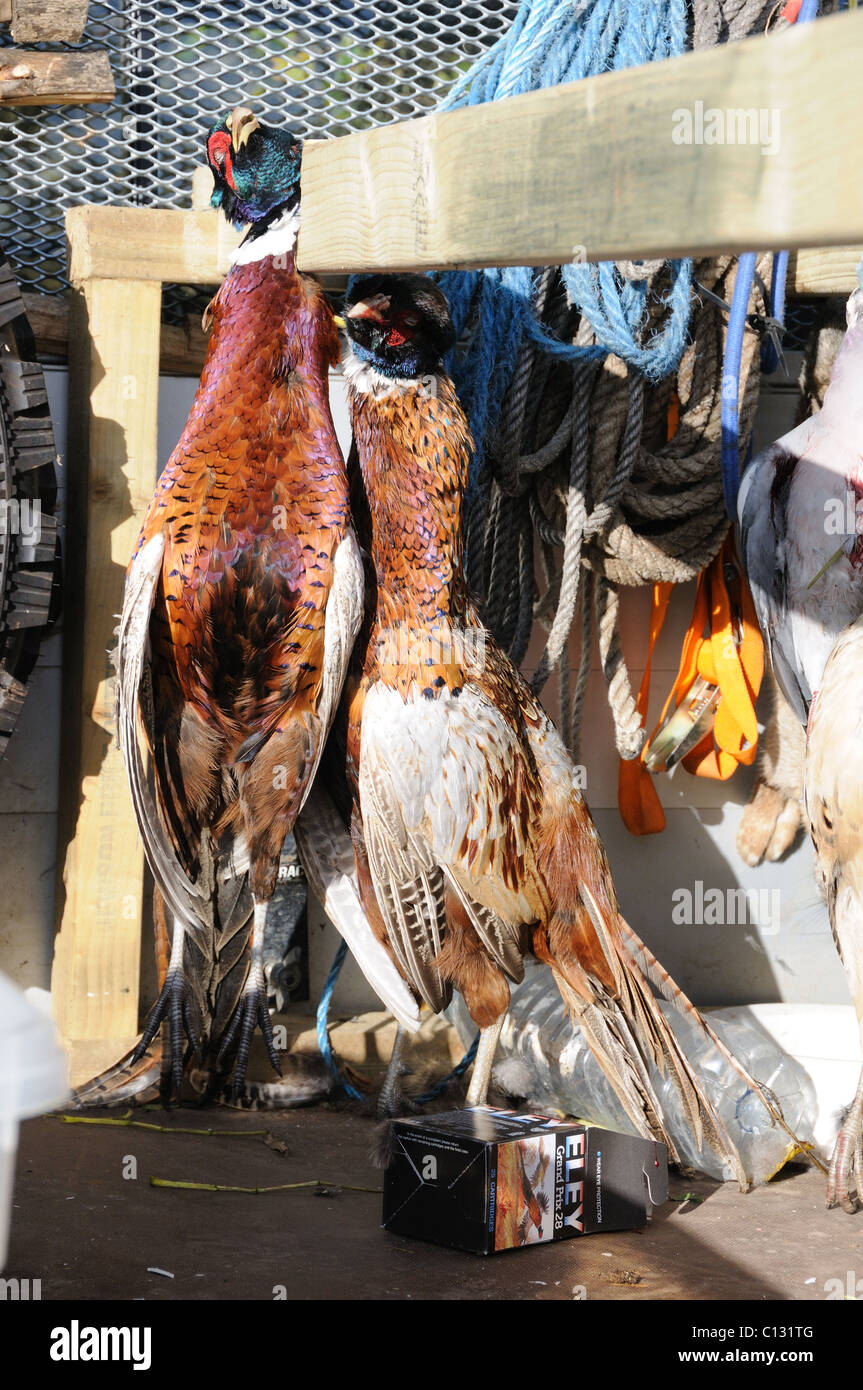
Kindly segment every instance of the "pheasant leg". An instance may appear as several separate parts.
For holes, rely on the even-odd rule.
[[[240,1000],[220,1048],[218,1062],[222,1065],[236,1046],[236,1057],[233,1082],[233,1095],[236,1100],[243,1092],[251,1042],[256,1025],[260,1027],[273,1069],[281,1076],[282,1070],[275,1047],[268,1005],[267,987],[264,966],[264,939],[266,918],[269,902],[254,902],[254,913],[250,967]]]
[[[185,930],[175,919],[169,964],[162,988],[148,1018],[142,1037],[131,1055],[130,1065],[137,1064],[145,1055],[163,1021],[167,1023],[169,1035],[170,1062],[165,1093],[180,1097],[185,1061],[185,1038],[189,1043],[194,1053],[199,1055],[201,1050],[200,1027],[195,1000],[184,971],[184,950]]]
[[[828,1175],[827,1202],[828,1209],[839,1204],[850,1213],[857,1211],[863,1202],[863,1073],[862,1071],[856,1095],[835,1144]]]
[[[493,1062],[506,1014],[504,1012],[493,1024],[481,1030],[479,1043],[466,1100],[467,1107],[485,1104],[490,1082]]]
[[[377,1101],[376,1115],[379,1120],[393,1119],[403,1111],[403,1098],[401,1084],[401,1078],[410,1070],[404,1063],[404,1050],[407,1034],[403,1027],[399,1025],[390,1059]]]

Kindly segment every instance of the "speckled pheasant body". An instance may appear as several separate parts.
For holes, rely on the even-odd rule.
[[[616,912],[608,863],[560,737],[521,676],[502,653],[468,598],[462,567],[461,510],[471,446],[466,422],[448,378],[439,376],[434,397],[421,383],[378,399],[358,391],[351,399],[352,426],[371,502],[372,546],[377,584],[375,626],[367,647],[362,681],[352,701],[348,751],[359,785],[362,781],[363,729],[393,743],[386,761],[400,767],[400,726],[440,788],[434,837],[452,860],[452,882],[444,887],[448,928],[435,952],[412,960],[412,976],[432,1008],[446,1007],[453,984],[463,994],[477,1024],[489,1027],[509,1005],[508,980],[521,980],[526,949],[549,961],[548,927],[557,925],[554,889],[574,871],[606,914]],[[579,958],[608,988],[613,984],[608,966],[582,907]],[[494,935],[494,951],[484,951],[460,900],[459,887],[489,918],[487,930]],[[566,844],[558,844],[560,830],[568,831]]]
[[[195,769],[195,800],[211,815],[222,802],[221,782],[211,755],[217,738],[219,760],[249,771],[263,800],[260,833],[285,838],[281,827],[296,814],[319,739],[326,607],[333,583],[335,555],[348,533],[348,502],[345,470],[333,428],[327,394],[327,372],[338,351],[336,332],[320,287],[297,274],[290,254],[235,266],[215,300],[212,337],[199,391],[183,434],[158,484],[135,554],[155,535],[164,536],[165,552],[151,626],[154,686],[168,722],[170,705],[182,700],[186,721],[200,720],[201,753],[206,745],[210,771]],[[284,767],[296,796],[276,811],[274,768]],[[253,866],[253,891],[271,891],[274,861]],[[224,816],[238,820],[240,800],[224,807]]]

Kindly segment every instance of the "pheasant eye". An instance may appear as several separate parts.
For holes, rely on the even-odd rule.
[[[414,313],[408,313],[403,316],[402,321],[403,324],[409,327],[416,327],[419,323],[419,316]]]

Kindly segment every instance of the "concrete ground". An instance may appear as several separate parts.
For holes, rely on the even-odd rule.
[[[824,1208],[824,1178],[814,1170],[794,1168],[768,1186],[742,1196],[735,1187],[671,1175],[669,1200],[643,1231],[584,1237],[484,1258],[390,1235],[380,1228],[380,1192],[381,1175],[368,1158],[375,1127],[372,1117],[345,1103],[325,1102],[312,1108],[278,1112],[241,1112],[223,1107],[135,1110],[133,1119],[149,1128],[63,1122],[58,1116],[28,1121],[21,1129],[7,1277],[41,1279],[43,1300],[72,1299],[216,1300],[289,1299],[606,1300],[821,1300],[863,1290],[863,1217]],[[256,1194],[154,1187],[151,1178],[257,1188],[319,1180],[326,1186]],[[182,1128],[222,1130],[217,1134],[183,1134]],[[93,1118],[118,1118],[116,1110],[96,1112]]]

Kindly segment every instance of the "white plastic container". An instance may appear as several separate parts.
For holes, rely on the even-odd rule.
[[[853,1004],[809,1004],[776,1002],[723,1008],[722,1015],[728,1018],[735,1016],[754,1018],[784,1051],[793,1057],[803,1066],[815,1088],[818,1109],[813,1124],[813,1136],[816,1147],[822,1157],[829,1158],[846,1109],[854,1098],[863,1062],[859,1028]]]
[[[824,1157],[831,1153],[843,1108],[854,1098],[860,1067],[860,1050],[854,1009],[849,1005],[778,1004],[724,1007],[705,1011],[719,1036],[750,1072],[776,1095],[788,1124],[803,1142],[812,1142]],[[632,1124],[578,1028],[573,1024],[547,967],[527,959],[524,980],[514,988],[499,1043],[494,1074],[500,1087],[537,1111],[558,1110],[622,1132],[635,1132]],[[765,1181],[783,1165],[791,1147],[786,1133],[772,1123],[762,1104],[711,1043],[669,1005],[660,1005],[739,1152],[746,1175],[754,1185]],[[669,1078],[653,1069],[653,1081],[665,1124],[685,1162],[714,1179],[733,1179],[734,1169],[709,1152],[699,1152],[693,1145],[689,1120],[682,1115],[679,1097]],[[455,995],[447,1014],[466,1045],[477,1031],[460,996]]]
[[[66,1099],[69,1093],[65,1056],[57,1042],[51,1018],[37,1007],[6,977],[0,974],[0,1272],[5,1267],[12,1200],[12,1195],[20,1121],[52,1110]]]

